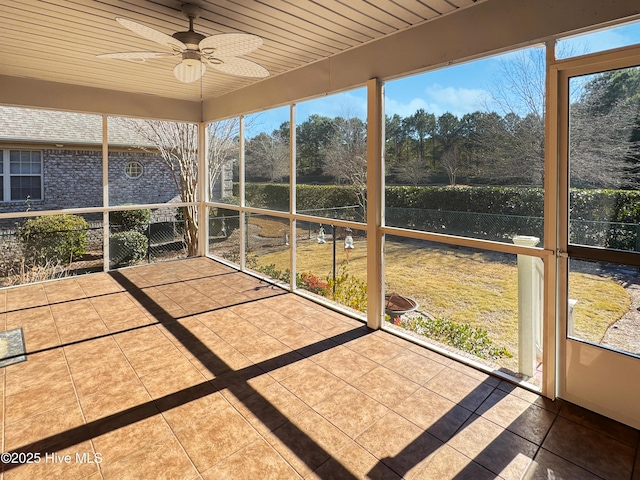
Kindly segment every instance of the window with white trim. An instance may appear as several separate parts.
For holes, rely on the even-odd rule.
[[[42,151],[16,150],[1,150],[2,154],[2,162],[0,162],[0,201],[24,201],[28,199],[33,200],[42,200],[43,196],[42,155]]]

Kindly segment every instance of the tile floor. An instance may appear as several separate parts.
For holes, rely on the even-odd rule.
[[[2,451],[11,453],[9,460],[41,459],[29,464],[4,463],[3,478],[226,479],[401,479],[640,479],[639,432],[563,401],[552,402],[381,331],[372,332],[357,322],[203,257],[0,290],[0,328],[23,328],[29,360],[2,369]]]

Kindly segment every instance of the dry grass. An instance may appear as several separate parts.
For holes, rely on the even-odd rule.
[[[584,273],[571,273],[569,280],[569,292],[570,298],[578,300],[574,309],[574,332],[578,338],[598,343],[602,340],[607,328],[621,317],[629,310],[630,298],[622,286],[610,279]]]
[[[420,305],[420,309],[434,316],[448,319],[457,323],[467,323],[474,327],[480,327],[486,329],[490,337],[497,345],[505,347],[513,353],[517,353],[517,320],[518,316],[517,291],[517,267],[514,256],[497,255],[450,248],[428,249],[395,242],[386,242],[385,277],[387,289],[414,297]]]
[[[414,298],[418,301],[421,311],[456,322],[486,329],[490,337],[497,346],[504,346],[516,356],[518,351],[518,277],[516,256],[494,253],[444,247],[438,249],[423,247],[416,243],[387,241],[385,245],[385,278],[387,291],[395,291]],[[578,300],[576,308],[576,328],[585,338],[596,342],[601,340],[607,328],[627,311],[630,299],[624,289],[611,279],[588,274],[571,274],[571,297]],[[298,243],[297,268],[299,272],[310,272],[322,278],[332,273],[332,243],[320,244],[313,241]],[[366,241],[355,238],[355,248],[350,254],[349,273],[366,281]],[[260,265],[274,264],[278,270],[289,268],[289,250],[284,247],[281,251],[266,253],[255,258]],[[346,260],[341,240],[337,246],[337,264],[341,264]],[[507,362],[516,364],[504,366],[517,367],[515,358]]]
[[[284,233],[289,232],[289,223],[288,219],[278,219],[274,217],[269,217],[258,215],[250,216],[249,225],[258,227],[260,236],[264,238],[279,238],[283,237]]]
[[[64,278],[68,276],[70,271],[70,266],[61,262],[47,261],[45,265],[38,265],[32,266],[26,265],[24,259],[7,269],[3,269],[2,276],[0,279],[0,287],[8,286],[23,285],[29,283],[39,282],[49,280]]]

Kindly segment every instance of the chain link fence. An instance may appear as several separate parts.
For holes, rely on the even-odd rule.
[[[183,221],[170,217],[165,218],[157,218],[152,222],[147,223],[142,234],[146,239],[143,253],[140,258],[150,263],[156,259],[166,257],[172,258],[186,256],[186,244],[184,238]],[[20,267],[23,262],[24,255],[23,246],[20,241],[20,225],[0,229],[0,276],[6,276]],[[86,253],[80,261],[88,262],[87,256],[101,265],[90,270],[97,268],[102,271],[101,260],[103,249],[103,225],[101,221],[90,221],[88,228],[81,229],[87,233],[86,244]],[[112,249],[110,261],[112,266],[121,266],[126,258],[130,258],[131,254],[126,248]],[[52,235],[69,233],[69,230],[54,230],[46,233]],[[85,265],[77,267],[84,271],[88,269]]]
[[[490,214],[484,213],[387,207],[385,211],[385,225],[416,230],[504,242],[511,242],[514,236],[523,235],[539,237],[542,245],[544,228],[543,217]],[[640,225],[635,223],[578,220],[570,220],[570,242],[576,244],[629,251],[640,251]]]
[[[516,235],[526,235],[538,237],[542,240],[543,232],[543,219],[539,217],[488,214],[483,213],[422,209],[412,209],[392,207],[386,207],[385,212],[385,225],[416,230],[504,242],[509,241]]]
[[[385,225],[416,230],[504,242],[511,242],[515,235],[535,236],[543,240],[543,217],[536,217],[439,210],[387,207],[385,211]],[[572,220],[570,224],[570,243],[629,251],[640,251],[640,225],[635,223],[577,220]],[[146,224],[144,234],[147,240],[145,256],[148,263],[155,259],[168,256],[173,258],[187,255],[183,221],[172,215],[165,218],[157,218]],[[18,262],[23,255],[19,240],[19,226],[0,229],[0,245],[1,263],[5,265]],[[361,206],[353,206],[308,210],[298,212],[326,218],[328,226],[331,219],[363,221],[365,212]],[[87,251],[102,251],[103,235],[102,221],[90,221],[87,230]],[[210,218],[210,234],[226,237],[237,225],[238,217]],[[115,265],[120,263],[126,252],[111,252],[111,263]],[[303,229],[307,226],[310,239],[316,227],[315,223],[300,222],[298,226]]]
[[[154,218],[154,221],[146,223],[140,232],[146,239],[143,245],[134,243],[120,242],[111,245],[110,252],[110,264],[113,266],[120,266],[132,261],[131,258],[138,262],[143,256],[147,263],[151,263],[156,259],[167,257],[172,258],[181,258],[186,256],[186,244],[184,236],[184,221],[176,219],[174,215],[164,218]],[[109,225],[117,230],[117,225]]]

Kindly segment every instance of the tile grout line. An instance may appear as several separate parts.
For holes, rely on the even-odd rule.
[[[168,429],[172,437],[177,443],[192,467],[197,473],[197,478],[202,478],[202,472],[197,467],[194,460],[189,454],[177,435],[175,430],[169,423],[162,412],[158,411],[158,413],[164,424]],[[156,401],[142,381],[138,373],[132,365],[131,366],[146,392],[151,398],[154,405]],[[158,328],[161,334],[173,345],[175,345],[165,332],[166,328],[162,329]],[[183,357],[187,360],[189,364],[195,366],[191,361],[181,350],[176,348]],[[130,364],[129,360],[119,344],[116,342],[123,355],[127,358],[127,362]],[[147,315],[152,315],[152,314],[143,307],[143,312]],[[202,377],[204,381],[207,381],[203,374],[198,369],[198,372]],[[158,320],[157,325],[163,325]],[[222,397],[225,401],[227,400],[223,397]],[[179,342],[178,339],[174,339]]]
[[[3,382],[2,399],[2,424],[1,428],[2,438],[0,442],[0,453],[5,453],[5,436],[6,414],[6,396],[7,388],[6,371],[6,367],[3,367],[2,384]],[[2,313],[4,320],[3,331],[6,331],[7,319],[6,307],[7,305],[7,296],[6,292],[1,296],[4,300],[2,307]],[[4,463],[1,464],[0,471],[0,480],[4,480]]]
[[[151,402],[156,409],[155,400],[147,388],[142,381],[140,376],[131,363],[121,346],[114,337],[114,335],[110,335],[119,350],[125,359],[131,370],[139,381],[145,391],[149,397]],[[160,416],[165,425],[166,425],[171,433],[172,437],[178,444],[185,455],[196,472],[200,474],[193,461],[186,451],[168,422],[160,410],[157,410],[159,412],[155,416]],[[115,461],[113,464],[116,464],[121,461],[143,449],[146,447],[142,447],[137,450],[132,451]]]
[[[355,443],[380,462],[383,461],[372,452],[369,449],[357,442],[357,438],[367,431],[370,428],[380,419],[368,426],[354,438],[351,438],[351,436],[337,425],[314,408],[314,405],[308,404],[305,400],[301,398],[294,392],[282,384],[280,380],[276,380],[277,383],[295,397],[320,416],[331,425],[347,437],[350,441]],[[363,395],[383,406],[388,410],[381,418],[381,419],[393,413],[398,415],[415,425],[415,423],[396,412],[368,394],[359,389],[350,382],[336,375],[309,357],[304,357],[333,376],[343,381],[346,385],[316,403],[315,405],[319,404],[343,390],[349,387],[353,388]],[[387,368],[382,364],[369,358],[357,351],[350,349],[351,351],[368,359],[377,364],[378,366],[367,372],[363,376],[380,367]],[[331,460],[334,456],[330,456],[313,470],[312,473],[319,469],[323,465]],[[416,382],[413,382],[419,385],[419,389],[422,386]],[[288,376],[282,379],[283,380],[290,377]],[[419,429],[423,428],[416,425]],[[400,354],[396,354],[393,358]],[[436,440],[440,441],[435,436]],[[292,321],[296,320],[288,319]],[[346,444],[343,448],[346,448]],[[395,471],[389,467],[395,473]]]
[[[196,466],[194,461],[188,453],[174,430],[160,410],[158,410],[158,414],[169,431],[173,439],[177,443],[194,470],[197,474],[197,478],[202,478],[202,473]],[[136,369],[132,365],[128,357],[112,333],[111,336],[129,366],[147,394],[150,398],[155,408],[157,409],[156,401],[151,394],[145,385]],[[156,328],[167,340],[171,342],[171,340],[162,329]],[[113,463],[118,463],[139,450],[135,452],[131,452]],[[192,365],[191,361],[186,357],[182,351],[178,350],[183,357]],[[156,321],[156,323],[148,326],[156,326],[161,325],[161,322]],[[144,309],[142,310],[147,316],[151,314]],[[207,380],[201,372],[199,372],[205,382]]]
[[[636,437],[636,445],[634,446],[630,445],[621,439],[610,435],[607,430],[598,430],[586,424],[582,423],[560,414],[563,408],[562,406],[558,412],[558,416],[565,420],[585,428],[591,431],[601,435],[607,438],[623,445],[629,447],[633,449],[637,449],[640,444],[638,441],[640,438],[637,434]],[[616,420],[606,417],[604,418],[617,424],[619,424],[626,428],[630,428],[639,432],[639,430],[634,428],[629,425],[619,422]],[[589,412],[595,414],[600,415],[595,412]],[[578,405],[574,404],[573,405],[583,408]],[[571,405],[571,402],[567,402],[567,403]]]
[[[594,429],[588,426],[565,417],[560,415],[560,410],[559,410],[551,427],[552,427],[560,417],[566,421],[588,430],[594,433],[608,438],[624,446],[629,446],[629,445],[602,432]],[[588,472],[594,476],[600,478],[604,478],[590,470],[585,466],[583,466],[557,452],[549,450],[543,448],[541,443],[540,449],[558,457],[569,463],[578,467],[579,468]],[[634,465],[632,465],[631,474],[631,479],[633,479]],[[638,447],[636,450],[634,457],[634,462],[638,454]],[[551,430],[550,428],[545,437],[545,441]]]
[[[499,424],[490,419],[485,417],[481,414],[477,415],[480,417],[489,422],[494,424],[502,429],[511,433],[535,445],[536,445],[536,454],[541,447],[550,431],[553,425],[558,417],[558,413],[552,411],[521,398],[514,396],[516,399],[522,400],[526,402],[532,407],[546,411],[550,412],[554,415],[554,419],[549,428],[545,434],[539,445],[520,434],[511,430],[507,427],[503,427]],[[504,392],[496,387],[492,393],[489,396],[493,394],[496,390],[504,393],[507,395],[512,395],[508,392]],[[484,404],[484,400],[481,405],[476,408],[472,413],[476,414],[477,409],[478,409]]]
[[[536,450],[534,455],[529,464],[521,476],[524,477],[531,468],[535,460],[539,453],[543,449],[542,447],[547,438],[551,431],[559,416],[559,410],[555,414],[552,422],[544,436],[541,440],[539,445],[536,445]],[[534,405],[532,401],[531,405]]]
[[[300,476],[297,471],[264,437],[242,414],[223,394],[221,398],[226,402],[228,406],[232,408],[239,416],[258,436],[264,442],[295,472]],[[202,474],[206,472],[206,470],[202,472],[199,470],[178,438],[174,429],[168,422],[165,417],[161,414],[162,417],[174,437],[200,477],[202,478]],[[227,456],[221,459],[215,464],[210,466],[207,470],[211,469],[216,465],[238,452],[247,446],[231,453]],[[202,324],[205,328],[220,338],[226,344],[234,348],[235,348],[205,324]],[[167,334],[171,332],[165,332],[164,330],[160,330],[163,335],[173,344],[172,340]],[[195,367],[190,359],[183,352],[179,350],[182,355],[189,363]],[[198,370],[205,381],[211,381],[205,378],[203,374]],[[256,365],[254,361],[248,360],[254,365]],[[170,297],[166,296],[169,300],[173,301]],[[175,336],[173,340],[179,341]],[[190,317],[195,317],[195,315],[190,315]],[[198,290],[191,287],[191,288],[197,291]],[[185,281],[180,282],[184,283]]]
[[[85,413],[82,407],[79,396],[66,354],[65,350],[62,346],[58,330],[57,322],[52,311],[51,314],[59,338],[60,344],[59,348],[60,348],[65,361],[65,365],[74,391],[78,408],[85,426],[88,424]],[[96,451],[92,436],[89,440],[95,458]],[[102,479],[105,479],[99,462],[96,467]],[[86,292],[78,282],[77,282],[84,295],[83,299],[87,298]],[[48,296],[44,288],[47,299],[48,301]],[[51,310],[50,303],[47,307]]]
[[[372,398],[364,392],[361,391],[354,387],[352,383],[343,379],[340,376],[336,375],[329,371],[324,367],[316,362],[312,359],[313,355],[309,356],[308,357],[306,356],[302,358],[306,359],[309,359],[315,364],[322,368],[332,375],[342,380],[346,383],[346,385],[340,388],[335,392],[328,396],[324,399],[316,403],[315,405],[317,405],[326,399],[329,398],[339,392],[346,388],[348,386],[352,386],[350,387],[354,388],[364,395],[369,396],[367,397]],[[549,451],[547,450],[542,448],[542,446],[548,437],[553,426],[556,425],[557,420],[560,415],[560,410],[558,410],[558,411],[554,413],[553,421],[551,423],[544,436],[540,442],[540,444],[536,446],[536,448],[534,458],[542,450]],[[3,434],[2,442],[2,446],[4,449],[4,445],[5,437],[4,439],[5,429],[5,424],[6,424],[4,415],[6,408],[6,388],[7,384],[6,371],[5,372],[5,377],[3,380],[3,384],[5,388],[4,392],[3,393],[3,403],[2,407],[3,411],[3,417],[2,436]],[[78,404],[80,407],[83,420],[86,425],[86,419],[82,410],[79,400],[78,392],[76,391],[75,384],[71,375],[70,368],[70,364],[69,366],[68,361],[63,348],[63,354],[65,359],[65,363],[67,367],[68,372],[71,377],[72,383]],[[266,440],[262,434],[249,422],[245,419],[244,419],[246,423],[248,423],[258,434],[262,440],[263,440],[281,457],[280,453],[272,446]],[[633,474],[635,467],[635,462],[640,455],[640,449],[638,446],[637,441],[636,444],[634,459],[634,464],[632,464],[631,474],[633,478]],[[500,391],[507,394],[507,395],[511,395],[511,393],[509,392],[503,392],[505,391],[499,389],[497,385],[492,387],[492,389],[489,393],[486,398],[489,398],[489,396],[493,395],[495,392]],[[602,434],[602,432],[599,432],[587,426],[570,419],[566,417],[563,417],[565,420],[571,422],[598,433]],[[185,453],[191,462],[191,458],[190,458],[181,442],[178,440],[173,430],[169,424],[169,427],[168,427],[180,445],[181,448]],[[328,422],[340,431],[342,431],[340,428],[333,424],[330,420],[323,416],[318,412],[317,412],[313,406],[309,405],[307,406],[319,414]],[[238,404],[235,405],[230,403],[228,399],[226,399],[223,395],[224,400],[231,406],[232,406],[237,413],[243,418],[242,414],[238,411],[237,406]],[[435,394],[439,396],[441,396],[438,392],[434,392],[424,385],[422,385],[417,382],[413,382],[419,385],[419,388],[424,388]],[[134,371],[135,375],[140,379],[138,373],[133,367],[129,361],[125,354],[125,356],[126,360],[129,365]],[[472,414],[477,414],[478,411],[481,407],[484,402],[484,401],[480,403],[480,404],[476,409],[472,411]],[[535,406],[536,408],[540,408],[546,410],[548,410],[535,404],[532,402],[527,401],[529,400],[521,399],[526,401],[531,405]],[[475,378],[468,375],[464,372],[458,371],[458,372],[471,378],[473,378],[479,382],[481,383],[483,382]],[[198,478],[202,478],[202,473],[193,465],[197,473],[198,471]],[[530,461],[529,464],[525,470],[524,474],[525,473],[529,470],[532,464],[532,461]],[[296,471],[283,457],[283,459],[287,465],[291,468],[297,473],[297,469]],[[407,418],[403,415],[396,413],[404,418],[410,422],[415,424],[412,420]],[[522,438],[526,440],[528,440],[526,438],[516,433],[509,430],[509,432],[521,437]],[[385,365],[374,360],[371,360],[375,363],[386,368]],[[53,314],[52,316],[58,335],[59,337],[59,333],[57,329],[57,323],[53,317]],[[280,383],[280,380],[276,380],[274,379],[281,387],[286,389],[286,387]],[[461,406],[458,402],[453,402],[456,406],[460,406],[461,408],[465,408],[465,410],[470,410],[466,408]],[[116,340],[116,343],[119,349],[123,354],[124,356],[124,353],[121,347]],[[108,335],[113,338],[115,342],[115,336],[111,331]],[[330,458],[328,459],[316,468],[316,470],[326,463],[326,461],[327,461],[332,457],[328,457]],[[368,358],[363,355],[359,352],[352,350],[353,352],[366,358]],[[454,434],[454,436],[459,432],[462,427],[462,426],[458,428]],[[94,453],[95,451],[95,447],[94,447],[92,437],[88,438],[92,441],[92,448],[94,448]],[[297,322],[297,320],[289,318],[288,317],[288,321]],[[161,330],[164,336],[167,337],[168,333]],[[143,387],[147,393],[151,396],[146,388],[143,383]],[[503,431],[507,431],[507,428],[500,427],[500,425],[498,425]],[[486,420],[497,425],[496,423],[489,419],[484,419]],[[287,389],[291,394],[298,398],[300,398],[292,392],[291,392]],[[203,324],[206,328],[210,330],[215,334],[208,326]],[[47,303],[47,307],[48,305],[50,312],[51,310],[51,305]],[[449,441],[445,442],[440,441],[443,445],[449,443],[447,442]],[[444,368],[450,369],[451,367],[445,365]],[[224,342],[228,344],[224,338],[220,337]],[[165,423],[168,423],[164,417],[163,415],[163,419]],[[4,474],[4,469],[2,469],[2,478]],[[585,467],[581,467],[579,468],[583,468],[588,471],[590,471]],[[568,460],[566,461],[575,465],[574,463]],[[6,327],[6,315],[5,317],[5,329]],[[184,352],[181,352],[185,358],[186,358]],[[477,463],[475,460],[471,459],[472,462]],[[101,470],[99,469],[100,474],[104,477],[102,474]],[[57,348],[64,347],[61,345],[58,347],[54,347]],[[347,432],[342,432],[346,435],[350,438],[346,433]],[[255,366],[255,362],[250,362]],[[355,442],[355,438],[350,440]],[[400,353],[393,357],[391,358],[395,358],[395,356],[400,355]],[[187,359],[190,363],[192,361],[187,358]],[[302,402],[306,404],[307,403],[300,399]],[[102,317],[98,314],[101,319],[103,322]],[[279,341],[277,338],[272,336],[274,338]],[[408,379],[412,382],[414,380]],[[390,409],[392,412],[394,412],[394,410]],[[486,469],[490,472],[492,470]],[[190,317],[194,316],[195,315],[190,315]],[[152,399],[153,403],[154,402],[156,401]],[[380,340],[385,340],[386,342],[385,338]],[[623,444],[625,443],[623,442],[619,442]],[[463,454],[466,458],[470,458],[468,457],[467,457]],[[46,289],[45,291],[45,296],[46,294]],[[150,325],[146,325],[144,327],[148,326]],[[265,373],[267,373],[268,374],[269,373],[265,371]],[[482,415],[479,416],[483,418]],[[365,450],[368,452],[367,448]],[[556,453],[552,452],[550,452],[554,454]],[[390,342],[388,343],[392,343],[394,342]],[[392,371],[394,370],[388,369]],[[359,378],[363,376],[361,374],[361,376]],[[372,399],[376,401],[378,400]],[[425,432],[427,431],[423,429]],[[303,326],[305,325],[300,324]],[[236,452],[239,451],[238,449]],[[589,472],[592,473],[593,475],[593,472]],[[430,357],[425,357],[428,358]],[[394,372],[397,373],[399,372]],[[289,377],[284,377],[287,378]],[[445,398],[447,397],[442,397]],[[371,427],[366,427],[369,428]],[[535,442],[530,442],[533,443]],[[227,458],[229,457],[224,457]],[[213,467],[208,467],[211,468]],[[487,467],[482,467],[485,468]]]
[[[238,414],[285,463],[294,472],[302,479],[305,476],[300,472],[275,448],[271,444],[266,438],[266,435],[272,434],[276,430],[286,424],[286,422],[274,428],[273,430],[267,429],[265,436],[250,422],[243,415],[236,407],[236,406],[227,400],[227,401]],[[272,377],[268,371],[264,373],[273,379],[275,383],[288,392],[308,408],[314,411],[339,431],[351,440],[355,442],[355,439],[351,439],[344,431],[327,419],[301,398],[280,382],[285,379],[278,380]],[[262,332],[282,343],[279,339],[275,337],[268,332],[241,315],[238,315],[244,320],[257,327]],[[327,462],[331,460],[334,457],[330,455],[329,457],[314,469],[310,472],[314,472]],[[309,357],[303,357],[302,360],[306,359],[311,360],[313,364],[318,366],[326,370],[325,368],[312,361]],[[302,325],[295,320],[285,316],[288,321],[294,322],[299,325]],[[350,385],[349,382],[345,381],[346,385],[337,390],[340,391]],[[225,339],[221,337],[223,341],[234,348],[233,345],[229,344]],[[341,378],[335,375],[327,370],[327,372],[337,378]],[[249,359],[255,367],[256,363]],[[290,347],[283,343],[288,348],[293,351]],[[330,395],[331,396],[338,392],[337,391]],[[213,330],[209,329],[214,333]],[[287,417],[289,421],[291,420]]]
[[[2,437],[1,444],[0,453],[5,453],[5,445],[6,423],[6,398],[7,388],[6,371],[6,367],[3,368],[4,372],[2,382],[3,382],[2,403]],[[4,461],[2,464],[0,471],[0,479],[4,480]],[[5,330],[6,328],[6,322],[5,324]]]
[[[246,423],[260,438],[263,442],[269,446],[286,465],[302,479],[305,477],[275,448],[271,444],[259,430],[250,422],[243,415],[223,394],[222,397]],[[219,463],[235,454],[246,447],[246,444],[245,446],[229,455],[207,469],[208,470],[212,468]],[[267,430],[268,434],[272,434],[273,430]],[[280,428],[283,424],[275,428]],[[280,384],[277,380],[276,383]],[[238,402],[242,404],[242,401]],[[280,385],[284,388],[286,387]]]
[[[556,412],[535,404],[536,403],[527,401],[531,406],[547,411],[553,414],[553,421],[547,430],[544,436],[541,440],[539,444],[536,443],[517,433],[502,427],[489,419],[484,419],[492,423],[500,428],[505,431],[508,431],[534,445],[535,445],[535,451],[534,458],[531,459],[527,468],[524,472],[528,471],[533,462],[534,459],[538,454],[541,450],[547,450],[543,449],[543,445],[547,437],[550,433],[553,426],[561,415],[560,414],[560,409]],[[580,423],[574,421],[566,418],[566,420],[572,421],[572,422],[582,426],[596,433],[604,434],[596,430]],[[636,462],[639,457],[640,459],[640,449],[637,444],[636,446],[634,459]],[[610,436],[605,434],[605,436],[613,439],[626,446],[626,443],[619,440]],[[493,386],[493,390],[489,394],[489,396],[499,389],[497,385]],[[481,407],[479,405],[472,413],[476,414],[477,410]],[[568,460],[571,463],[581,468],[584,468]],[[632,466],[632,476],[634,471],[635,467],[636,466]],[[585,469],[587,471],[592,474],[596,475],[589,470]],[[456,406],[457,405],[463,408],[460,404],[456,402]],[[510,396],[511,392],[504,392]],[[428,389],[429,388],[423,385],[423,387]],[[459,428],[456,432],[457,433],[459,432]],[[560,457],[565,460],[567,460],[563,457]],[[481,414],[480,417],[484,418]],[[448,442],[444,442],[445,444]],[[410,419],[407,420],[411,421]],[[473,459],[470,460],[474,461]],[[447,368],[449,367],[445,366]],[[459,372],[464,373],[465,372]],[[355,352],[358,353],[360,352]],[[363,393],[365,392],[360,392]],[[436,393],[438,392],[433,392]]]
[[[490,469],[479,463],[473,458],[471,458],[463,452],[448,443],[459,433],[460,433],[467,422],[472,415],[478,415],[479,418],[482,418],[497,426],[504,431],[508,430],[500,426],[476,413],[477,411],[482,405],[486,399],[490,397],[497,389],[497,385],[492,387],[493,388],[481,403],[472,411],[467,408],[463,406],[458,402],[454,402],[457,407],[463,408],[472,413],[455,431],[447,441],[442,443],[455,451],[474,464],[476,464],[487,471],[490,472],[500,478],[499,473],[494,472]],[[434,393],[440,395],[436,392],[435,392],[427,387],[426,388],[430,391]],[[458,372],[464,375],[467,375],[463,372]],[[452,368],[447,366],[446,368]],[[480,382],[481,385],[483,382]],[[458,370],[452,369],[456,371]]]
[[[99,337],[101,338],[111,338],[125,359],[127,363],[136,376],[139,378],[136,371],[130,363],[128,358],[115,338],[113,333],[104,322],[102,317],[93,304],[90,299],[91,297],[86,297],[94,310],[100,319],[107,329],[108,333]],[[85,415],[80,402],[79,396],[76,391],[76,395],[78,400],[85,423],[87,423]],[[104,480],[104,473],[102,469],[102,463],[98,464],[98,469],[101,476]],[[93,440],[93,436],[90,436],[90,441],[95,454],[96,451],[95,446]],[[73,382],[73,377],[71,377],[74,387],[74,391],[76,390],[75,385],[75,382]],[[121,292],[115,292],[114,294],[123,293]],[[142,387],[146,389],[141,381]],[[80,284],[81,289],[85,291],[81,286]],[[71,368],[68,366],[69,370]],[[151,398],[151,395],[148,396]],[[66,353],[65,358],[66,360]]]

